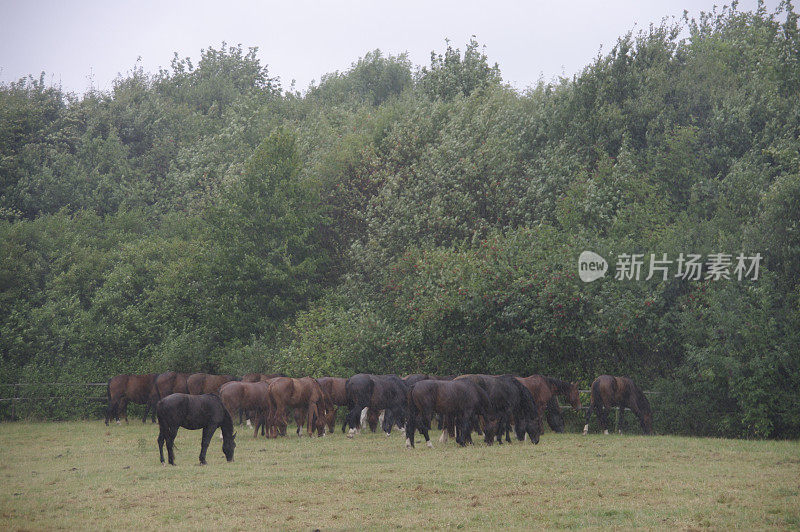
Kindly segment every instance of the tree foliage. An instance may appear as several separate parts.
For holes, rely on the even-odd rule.
[[[462,52],[449,44],[418,69],[406,57],[370,52],[345,71],[328,74],[304,93],[283,91],[253,50],[226,46],[204,50],[198,63],[175,57],[170,69],[149,75],[136,66],[108,91],[72,96],[31,76],[0,88],[0,383],[104,380],[115,373],[165,370],[347,375],[358,372],[506,372],[551,374],[588,385],[598,373],[625,374],[660,394],[652,397],[657,431],[743,437],[796,437],[800,435],[800,265],[800,35],[793,6],[784,3],[775,11],[740,12],[735,6],[628,34],[573,77],[543,82],[522,92],[509,88],[474,38]],[[625,253],[676,259],[681,253],[762,255],[758,279],[685,279],[672,274],[639,281],[614,279],[615,258]],[[610,259],[607,276],[588,285],[578,278],[577,257],[586,249]],[[60,402],[56,417],[86,413]]]

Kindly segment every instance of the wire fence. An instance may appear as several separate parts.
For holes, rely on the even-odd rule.
[[[20,403],[35,401],[46,403],[52,407],[54,403],[67,401],[78,402],[88,407],[91,403],[107,401],[105,390],[107,383],[101,382],[78,383],[72,382],[57,382],[55,383],[20,383],[0,384],[0,405],[8,405],[7,415],[12,420],[18,419]],[[81,388],[86,389],[81,393]]]

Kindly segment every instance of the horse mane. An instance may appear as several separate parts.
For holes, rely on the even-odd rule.
[[[208,394],[216,398],[219,402],[222,407],[223,417],[223,421],[220,427],[223,433],[223,438],[227,439],[225,432],[229,432],[229,434],[234,435],[233,420],[230,414],[222,401],[221,397],[216,393]]]
[[[543,376],[549,386],[556,388],[557,393],[568,397],[572,386],[571,382],[563,381],[553,377],[547,376]]]

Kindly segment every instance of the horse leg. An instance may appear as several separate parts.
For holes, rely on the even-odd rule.
[[[294,420],[297,426],[296,433],[299,438],[303,435],[301,430],[304,424],[304,420],[306,416],[306,407],[296,407],[294,413]]]
[[[149,401],[148,400],[145,404],[145,411],[142,419],[142,423],[146,423],[147,416],[150,410],[150,408],[151,406]]]
[[[343,426],[343,433],[345,426],[349,426],[348,438],[352,438],[356,431],[359,426],[362,408],[357,404],[350,408],[350,410]]]
[[[596,412],[600,422],[601,428],[604,434],[608,436],[608,409],[603,405],[601,404],[596,406]]]
[[[159,448],[160,460],[161,464],[164,465],[164,459],[163,448],[165,440],[164,431],[163,429],[160,429],[159,434],[157,440]]]
[[[623,433],[623,430],[627,430],[625,419],[625,407],[621,406],[617,408],[619,413],[618,422],[618,433],[621,434]]]
[[[177,428],[173,429],[171,428],[166,436],[166,443],[168,455],[168,461],[170,465],[175,465],[174,456],[174,443],[177,433]]]
[[[415,409],[412,405],[412,409],[409,418],[408,422],[405,429],[406,441],[406,448],[415,448],[414,436],[416,428],[417,419],[419,415],[415,410]]]
[[[468,416],[464,416],[464,419],[462,423],[462,427],[463,434],[462,439],[465,444],[474,445],[473,441],[471,437],[471,433],[473,430],[473,421],[474,413]]]
[[[113,418],[116,413],[116,407],[117,409],[116,401],[109,398],[109,403],[106,411],[105,422],[106,427],[109,423],[109,420],[113,419]]]
[[[211,439],[214,435],[214,431],[217,430],[217,427],[210,425],[206,425],[203,429],[203,438],[200,442],[200,465],[206,465],[206,452],[210,443],[211,443]]]
[[[206,465],[206,452],[211,440],[216,427],[207,425],[203,428],[201,444],[201,450],[200,454],[199,459],[201,465]]]
[[[314,430],[319,414],[318,407],[317,403],[312,402],[307,408],[306,414],[307,430],[308,436],[309,438],[313,437]]]
[[[585,418],[585,425],[583,430],[583,434],[587,436],[589,428],[589,423],[593,407],[591,404],[587,410]]]
[[[124,398],[120,400],[120,407],[119,407],[126,424],[128,424],[127,410],[128,398]],[[117,421],[119,424],[119,411],[117,417]]]
[[[460,415],[456,420],[456,442],[463,448],[466,444],[466,435],[469,433],[466,431],[471,431],[470,423],[468,415]]]
[[[433,448],[429,435],[430,426],[431,414],[430,412],[426,412],[424,416],[418,420],[420,427],[419,431],[422,433],[425,439],[427,447]],[[412,417],[409,415],[409,422],[411,422]]]

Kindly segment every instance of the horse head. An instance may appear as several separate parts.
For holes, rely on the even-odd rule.
[[[568,400],[570,404],[575,411],[579,411],[583,408],[580,400],[580,395],[578,387],[577,382],[571,382],[569,387]]]
[[[404,428],[405,421],[407,416],[404,408],[400,406],[391,406],[393,407],[386,408],[384,412],[384,416],[382,424],[382,429],[388,434],[390,434],[393,426],[396,425],[400,429]]]
[[[225,456],[228,462],[234,461],[234,450],[236,446],[235,440],[236,434],[234,431],[229,437],[225,437],[223,433],[223,444],[222,449]]]
[[[483,421],[484,442],[491,446],[499,430],[499,419],[496,415],[492,414],[490,415],[484,415]]]

